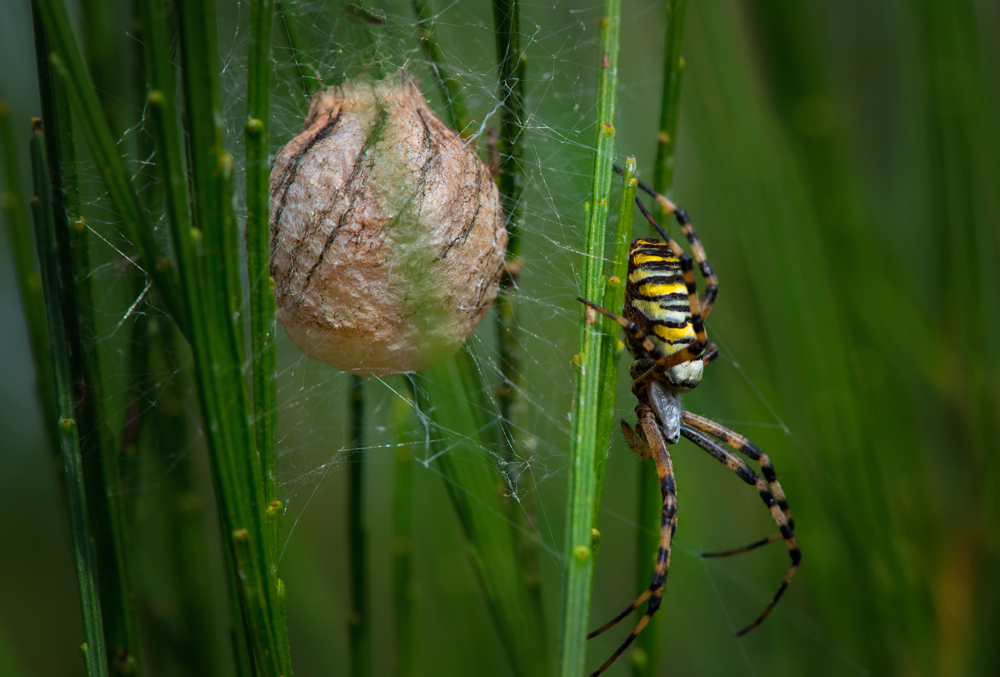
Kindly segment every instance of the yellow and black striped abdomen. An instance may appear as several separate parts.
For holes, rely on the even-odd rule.
[[[680,261],[667,244],[654,239],[636,239],[631,243],[624,313],[625,317],[634,322],[659,344],[665,354],[670,355],[695,342],[696,334],[691,323],[690,303]],[[646,351],[626,333],[630,351],[637,360],[646,356]]]

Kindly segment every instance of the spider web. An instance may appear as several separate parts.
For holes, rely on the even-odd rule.
[[[539,547],[549,624],[558,618],[567,455],[579,310],[576,305],[584,234],[583,205],[590,193],[598,26],[602,3],[522,3],[521,43],[528,60],[524,89],[526,114],[520,164],[524,190],[521,201],[525,268],[518,285],[523,418],[507,422],[516,435],[515,462],[524,472],[511,474],[499,448],[480,449],[506,478],[505,493],[535,517],[533,525],[518,524]],[[491,633],[456,528],[435,530],[430,522],[449,513],[436,460],[451,451],[438,443],[445,437],[422,411],[414,411],[417,425],[401,431],[394,421],[400,406],[410,407],[404,377],[369,379],[365,386],[368,428],[365,447],[353,449],[347,437],[349,376],[303,356],[280,330],[277,338],[279,491],[286,506],[286,580],[293,595],[296,573],[330,560],[332,570],[345,571],[342,546],[317,546],[316,542],[345,543],[343,495],[348,464],[365,461],[374,579],[388,580],[393,465],[400,448],[411,453],[415,481],[414,536],[428,573],[423,599],[445,599],[429,626],[446,634],[455,618],[481,617],[471,622],[480,632]],[[682,448],[674,452],[682,515],[665,606],[665,663],[680,674],[697,670],[699,653],[710,645],[728,657],[721,664],[742,674],[770,674],[782,664],[763,649],[735,641],[726,630],[736,631],[768,601],[788,559],[783,551],[756,558],[751,566],[730,561],[702,562],[697,553],[755,540],[772,528],[758,498],[710,460]],[[138,392],[125,376],[131,326],[138,317],[163,318],[92,165],[83,160],[80,169],[89,227],[95,241],[95,303],[109,391],[128,394],[108,416],[119,419]],[[791,456],[801,455],[808,466],[819,463],[784,421],[772,391],[756,382],[761,377],[740,365],[745,350],[738,334],[710,323],[709,332],[723,353],[686,405],[744,433],[769,450],[779,471]],[[625,7],[620,71],[618,153],[638,155],[640,175],[650,176],[659,106],[663,11],[655,2]],[[488,133],[500,123],[493,23],[488,4],[434,2],[434,23],[444,64],[461,85],[476,146],[485,154]],[[634,597],[634,541],[640,530],[657,528],[634,521],[638,460],[616,433],[611,442],[601,521],[602,542],[592,619],[612,616]],[[228,147],[237,162],[237,205],[243,210],[242,129],[244,120],[249,4],[242,3],[221,18],[223,99]],[[404,66],[438,111],[442,102],[430,66],[416,39],[415,20],[408,2],[386,3],[379,47],[390,71]],[[318,75],[329,84],[361,71],[357,28],[340,21],[331,26],[306,22],[311,43],[329,47],[317,57]],[[294,78],[294,52],[280,45],[275,51],[272,140],[275,149],[299,130],[307,102]],[[829,630],[785,599],[768,622],[794,634],[851,674],[865,671],[825,635]],[[685,196],[685,167],[697,176],[697,157],[684,134],[682,119],[677,198],[692,214],[712,259],[724,236]],[[494,387],[503,380],[496,356],[496,334],[492,312],[471,337],[468,348],[484,381]],[[186,455],[204,456],[203,441],[193,434],[187,447],[173,450],[174,462],[128,489],[139,497],[164,481]],[[149,407],[191,367],[184,363],[150,374]],[[689,623],[721,637],[691,650],[678,647],[670,638]],[[339,16],[339,3],[305,0],[292,4],[303,17]],[[632,401],[625,364],[621,364],[616,413],[631,421]],[[139,125],[122,134],[120,147],[139,157],[143,130]],[[722,495],[741,514],[720,527],[721,510],[710,497]],[[590,649],[592,656],[608,654],[627,629]],[[441,674],[461,673],[459,658],[438,658]],[[154,172],[145,161],[133,165],[135,181],[141,184]],[[339,589],[325,598],[330,606],[346,609],[347,592]],[[725,268],[718,266],[722,289],[719,317],[729,301]],[[727,390],[757,404],[740,408]],[[785,487],[792,500],[806,487]],[[491,416],[496,420],[501,409],[493,396]],[[647,233],[643,223],[635,221],[635,234]],[[275,39],[285,44],[279,24]],[[376,618],[376,632],[388,622]]]

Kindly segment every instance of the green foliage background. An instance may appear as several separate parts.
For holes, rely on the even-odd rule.
[[[685,405],[745,432],[770,454],[791,502],[804,559],[798,576],[770,620],[740,641],[731,635],[763,607],[783,573],[788,558],[780,545],[735,559],[703,562],[696,553],[742,545],[768,533],[768,518],[755,493],[687,442],[673,450],[679,492],[679,527],[661,628],[660,674],[988,675],[1000,670],[1000,496],[996,442],[1000,431],[1000,6],[983,1],[690,1],[683,50],[686,63],[674,197],[692,214],[722,284],[709,329],[724,354]],[[82,674],[80,617],[69,537],[53,459],[46,447],[5,238],[0,241],[0,428],[3,432],[0,493],[7,508],[0,571],[0,675]],[[572,128],[574,117],[538,80],[540,70],[581,66],[577,77],[553,73],[552,84],[592,93],[596,43],[582,39],[579,49],[549,63],[528,44],[527,107],[545,121],[565,120],[580,143],[527,136],[547,156],[534,179],[545,177],[564,221],[531,223],[532,201],[547,198],[529,181],[526,193],[523,295],[547,302],[525,309],[526,387],[545,410],[528,412],[527,431],[548,448],[567,449],[566,430],[553,423],[569,410],[576,338],[573,273],[579,266],[563,249],[580,245],[564,224],[583,223],[592,132]],[[412,498],[420,674],[511,674],[465,550],[441,477],[416,465]],[[283,557],[293,660],[299,675],[339,673],[346,662],[348,591],[344,490],[347,466],[341,462],[298,516]],[[398,441],[390,415],[399,402],[385,386],[367,386],[370,431],[367,474],[376,675],[394,671],[391,503],[394,454],[377,446]],[[651,177],[659,103],[663,21],[660,3],[624,3],[617,147]],[[178,631],[179,601],[165,572],[160,503],[177,475],[150,467],[128,496],[136,512],[139,595],[151,674],[184,674],[183,663],[169,657]],[[616,614],[639,589],[634,578],[636,524],[638,461],[616,435],[608,462],[591,627]],[[279,344],[280,393],[323,382],[326,393],[307,423],[278,433],[285,444],[321,446],[289,473],[314,471],[346,441],[346,379],[319,365],[299,365],[293,385],[287,368],[299,359],[289,343]],[[0,79],[22,139],[38,110],[29,6],[20,0],[0,8]],[[129,303],[131,283],[116,280],[121,264],[109,247],[97,255],[98,310],[113,393],[123,409],[128,328],[111,332]],[[440,39],[455,57],[478,63],[482,43],[464,36],[461,24],[492,26],[489,5],[446,10]],[[600,16],[599,6],[581,6],[579,16],[561,5],[522,6],[524,25],[564,26],[578,41]],[[217,654],[203,674],[226,674],[225,599],[217,537],[210,547],[217,619],[202,619]],[[208,529],[216,529],[201,437],[193,432],[165,457],[192,463]],[[560,550],[565,473],[540,484],[533,497],[552,523],[550,545]],[[551,641],[555,643],[561,580],[558,558],[545,555],[540,570]],[[296,102],[287,83],[276,88],[276,138],[295,125]],[[591,642],[588,664],[596,667],[624,635],[625,630]],[[139,110],[126,97],[111,115],[119,132],[136,123]],[[632,404],[623,359],[617,409],[628,420]],[[220,23],[223,40],[232,39],[241,14],[226,5]],[[130,66],[105,86],[133,97]],[[105,18],[124,35],[126,2]],[[113,221],[107,203],[91,201],[95,221]],[[332,22],[340,5],[308,5]],[[394,3],[389,16],[408,17],[409,3]],[[629,674],[629,654],[607,674]],[[480,123],[490,103],[472,101]],[[84,190],[103,193],[92,175]]]

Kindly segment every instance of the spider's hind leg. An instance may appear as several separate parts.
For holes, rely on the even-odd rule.
[[[713,422],[685,411],[682,415],[681,434],[728,467],[749,485],[754,486],[771,513],[787,546],[791,563],[777,591],[763,612],[749,625],[736,634],[741,636],[758,626],[768,616],[787,588],[801,561],[801,553],[794,535],[794,526],[787,503],[770,462],[765,455],[739,435]],[[760,462],[764,478],[759,477],[745,462],[722,446],[716,438]],[[743,548],[719,554],[719,556],[745,552],[778,539],[774,535]]]
[[[676,490],[671,459],[654,414],[647,408],[641,415],[639,424],[634,433],[623,420],[622,427],[630,446],[640,457],[647,450],[656,463],[663,499],[660,541],[655,568],[648,587],[629,607],[605,625],[588,635],[588,639],[598,636],[625,618],[648,600],[646,611],[630,634],[609,659],[589,677],[596,677],[609,667],[630,645],[646,626],[653,615],[660,607],[669,567],[671,543],[676,529]]]
[[[745,437],[707,418],[684,410],[682,414],[683,422],[722,441],[728,446],[745,455],[760,464],[762,473],[775,499],[776,505],[781,509],[790,528],[794,530],[794,522],[787,499],[779,482],[773,465],[767,455]],[[778,540],[775,536],[772,540]]]

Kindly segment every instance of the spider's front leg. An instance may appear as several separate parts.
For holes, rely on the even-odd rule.
[[[654,613],[659,609],[665,586],[669,564],[672,539],[676,529],[676,489],[670,455],[654,413],[642,400],[636,408],[639,419],[635,432],[622,420],[622,428],[629,446],[642,458],[652,458],[656,463],[663,500],[660,539],[655,568],[648,587],[629,607],[605,625],[588,635],[588,640],[601,634],[621,621],[648,600],[647,609],[632,632],[609,659],[589,677],[596,677],[609,667],[630,645],[646,626]]]

